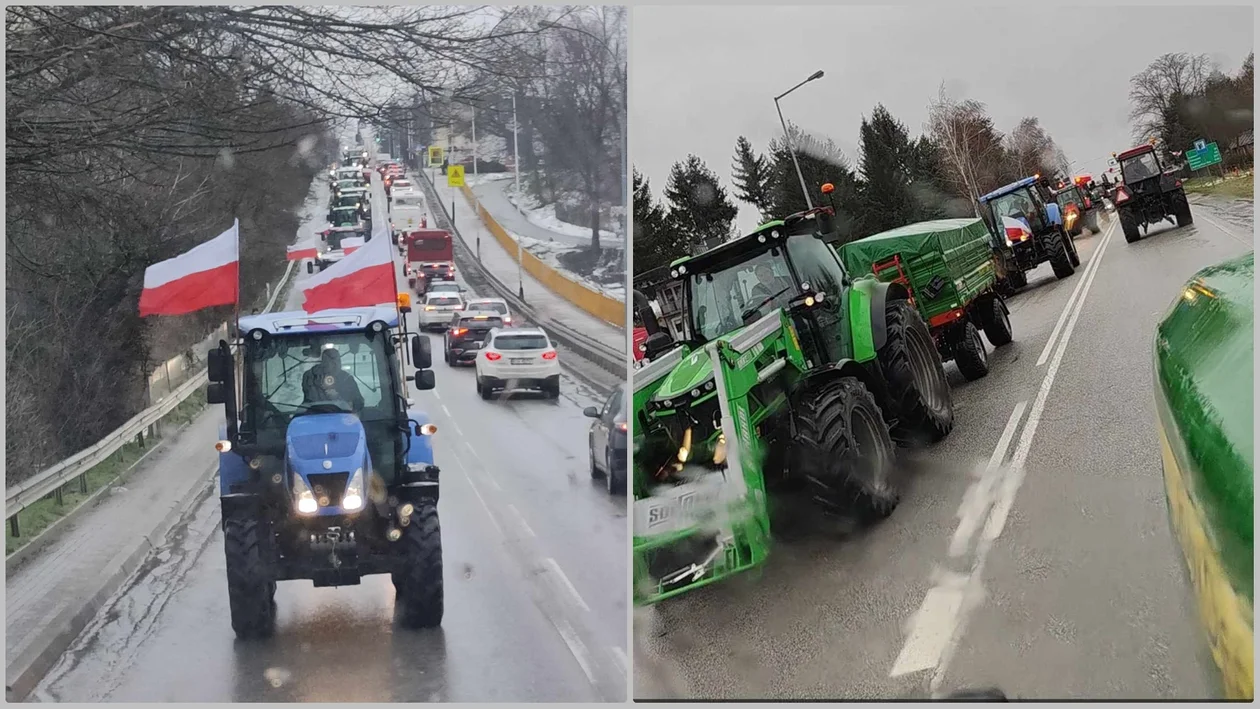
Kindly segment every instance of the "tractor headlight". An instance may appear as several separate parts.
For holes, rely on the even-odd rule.
[[[364,505],[363,488],[363,468],[359,467],[350,478],[347,484],[342,500],[342,508],[348,511],[353,511],[361,509]]]
[[[294,490],[295,504],[296,508],[299,513],[308,515],[313,514],[318,511],[318,504],[311,489],[301,475],[294,473]]]

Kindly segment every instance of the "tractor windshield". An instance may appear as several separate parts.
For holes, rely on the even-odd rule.
[[[725,267],[691,276],[689,286],[690,329],[699,340],[708,341],[735,330],[781,307],[786,307],[793,296],[792,279],[782,252],[767,251]]]
[[[1160,175],[1159,165],[1154,152],[1150,151],[1124,160],[1121,165],[1124,182],[1130,184],[1142,181]]]
[[[1037,203],[1029,188],[1025,187],[988,201],[988,207],[992,214],[994,225],[1000,225],[1002,217],[1008,217],[1025,221],[1030,227],[1034,224]]]
[[[1076,205],[1077,209],[1081,207],[1082,201],[1081,196],[1076,187],[1068,188],[1056,194],[1055,197],[1057,203],[1061,209],[1066,210],[1069,205]]]

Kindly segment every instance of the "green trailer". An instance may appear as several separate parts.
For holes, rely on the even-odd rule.
[[[961,373],[968,381],[984,377],[989,369],[986,349],[979,335],[982,330],[993,347],[1005,346],[1013,340],[1008,308],[998,291],[994,258],[986,225],[980,218],[925,221],[900,227],[845,244],[838,249],[847,271],[852,275],[872,274],[882,282],[902,284],[910,293],[912,302],[928,325],[943,362],[953,360]]]

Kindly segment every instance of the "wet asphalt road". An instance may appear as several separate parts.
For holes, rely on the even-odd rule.
[[[905,457],[903,501],[892,517],[870,530],[852,532],[830,521],[777,529],[777,543],[765,568],[634,614],[635,698],[664,697],[814,699],[924,698],[968,687],[999,686],[1011,697],[1047,699],[1203,698],[1216,695],[1177,550],[1168,528],[1152,396],[1152,341],[1154,326],[1196,270],[1252,249],[1250,213],[1219,213],[1204,205],[1195,208],[1196,224],[1180,229],[1165,223],[1136,244],[1126,244],[1113,216],[1100,234],[1077,238],[1082,261],[1074,276],[1057,282],[1047,264],[1031,274],[1030,286],[1009,301],[1016,342],[992,354],[989,377],[968,384],[947,364],[955,392],[956,427],[946,440],[926,451]],[[1066,307],[1079,285],[1085,292],[1079,310]],[[1002,451],[988,476],[981,475],[996,448]],[[1103,242],[1105,246],[1092,283],[1088,278]]]
[[[48,701],[169,701],[246,702],[269,701],[623,701],[627,694],[627,537],[624,496],[611,497],[588,473],[586,406],[602,404],[604,393],[565,377],[558,402],[518,395],[486,403],[475,394],[472,369],[451,370],[441,359],[442,337],[431,335],[438,388],[413,394],[437,423],[436,453],[443,480],[439,510],[443,528],[446,612],[440,630],[406,631],[393,623],[393,588],[387,575],[365,577],[359,586],[315,590],[308,581],[281,581],[277,594],[279,613],[277,635],[265,642],[237,642],[230,627],[218,499],[208,495],[173,541],[96,619],[38,688],[34,697]],[[301,297],[296,289],[288,307],[297,307]]]

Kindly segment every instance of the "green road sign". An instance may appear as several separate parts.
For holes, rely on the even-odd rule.
[[[1198,170],[1222,162],[1221,155],[1217,143],[1207,143],[1204,147],[1185,151],[1188,164],[1191,170]]]

